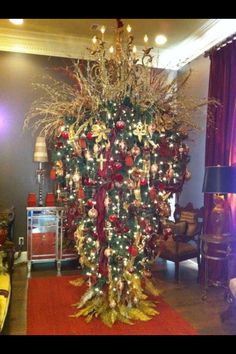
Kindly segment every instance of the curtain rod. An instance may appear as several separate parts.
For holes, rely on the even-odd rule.
[[[236,33],[234,33],[234,34],[228,37],[219,43],[212,47],[208,50],[204,52],[204,57],[208,57],[212,52],[216,50],[220,50],[221,48],[234,41],[235,39],[236,41]]]

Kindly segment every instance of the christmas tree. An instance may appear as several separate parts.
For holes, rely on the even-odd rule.
[[[25,121],[25,126],[33,128],[47,137],[53,148],[51,157],[54,164],[51,174],[56,178],[58,203],[73,211],[66,225],[74,235],[84,278],[75,283],[79,286],[85,281],[89,287],[78,303],[78,311],[75,316],[85,316],[87,321],[99,316],[104,323],[110,326],[117,320],[129,323],[133,320],[148,320],[157,313],[156,304],[148,299],[148,293],[159,295],[150,278],[150,268],[158,253],[163,226],[170,215],[169,200],[174,193],[181,191],[183,184],[191,175],[187,168],[189,160],[189,149],[185,141],[188,136],[188,131],[197,126],[192,120],[192,114],[201,103],[185,98],[183,88],[188,79],[168,81],[165,71],[157,71],[151,67],[152,61],[151,48],[144,47],[141,59],[137,59],[130,27],[125,35],[122,21],[118,21],[115,48],[111,47],[107,56],[103,28],[101,38],[93,38],[93,46],[90,50],[92,61],[75,61],[73,68],[65,68],[64,72],[73,84],[59,83],[52,79],[52,86],[45,85],[41,87],[47,92],[47,97],[35,102]]]

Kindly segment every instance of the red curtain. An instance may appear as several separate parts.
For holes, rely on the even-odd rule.
[[[218,50],[213,51],[210,55],[211,64],[210,65],[209,90],[208,97],[217,99],[221,104],[221,106],[209,107],[208,112],[206,136],[205,166],[228,165],[236,164],[236,77],[236,40]],[[209,215],[213,207],[213,199],[211,194],[205,194],[204,198],[205,214],[205,218],[204,233],[211,233],[211,228]],[[213,280],[218,280],[223,276],[222,269],[219,264],[219,262],[211,265],[211,271]],[[236,237],[236,196],[231,195],[228,199],[231,203],[233,214],[233,225],[234,229],[233,233]]]

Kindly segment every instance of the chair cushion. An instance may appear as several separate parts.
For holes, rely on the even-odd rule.
[[[179,242],[178,254],[176,254],[176,242],[171,238],[169,238],[164,244],[164,246],[160,254],[161,259],[162,257],[171,260],[182,260],[196,257],[198,253],[198,251],[196,245],[189,242],[188,243],[184,242]]]
[[[186,236],[193,236],[196,231],[198,226],[197,221],[197,213],[195,212],[186,211],[182,211],[180,217],[180,221],[184,221],[188,223],[187,224]]]
[[[8,273],[4,273],[6,274],[0,274],[0,332],[2,330],[7,313],[9,305],[10,300],[11,286],[10,281],[10,277]]]

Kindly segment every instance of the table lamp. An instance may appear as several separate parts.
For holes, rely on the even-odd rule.
[[[211,212],[210,219],[213,233],[219,236],[223,234],[225,226],[231,227],[231,211],[230,206],[224,198],[223,194],[232,193],[236,193],[236,166],[222,166],[218,165],[216,166],[210,166],[205,168],[205,173],[202,192],[206,193],[210,193],[214,194],[213,199],[215,205]]]
[[[45,137],[42,137],[40,136],[36,138],[34,154],[33,159],[34,162],[39,162],[39,169],[36,170],[37,177],[37,181],[39,184],[39,206],[43,206],[43,193],[42,186],[43,186],[45,170],[43,169],[42,165],[44,162],[48,162],[48,157],[46,143]]]

